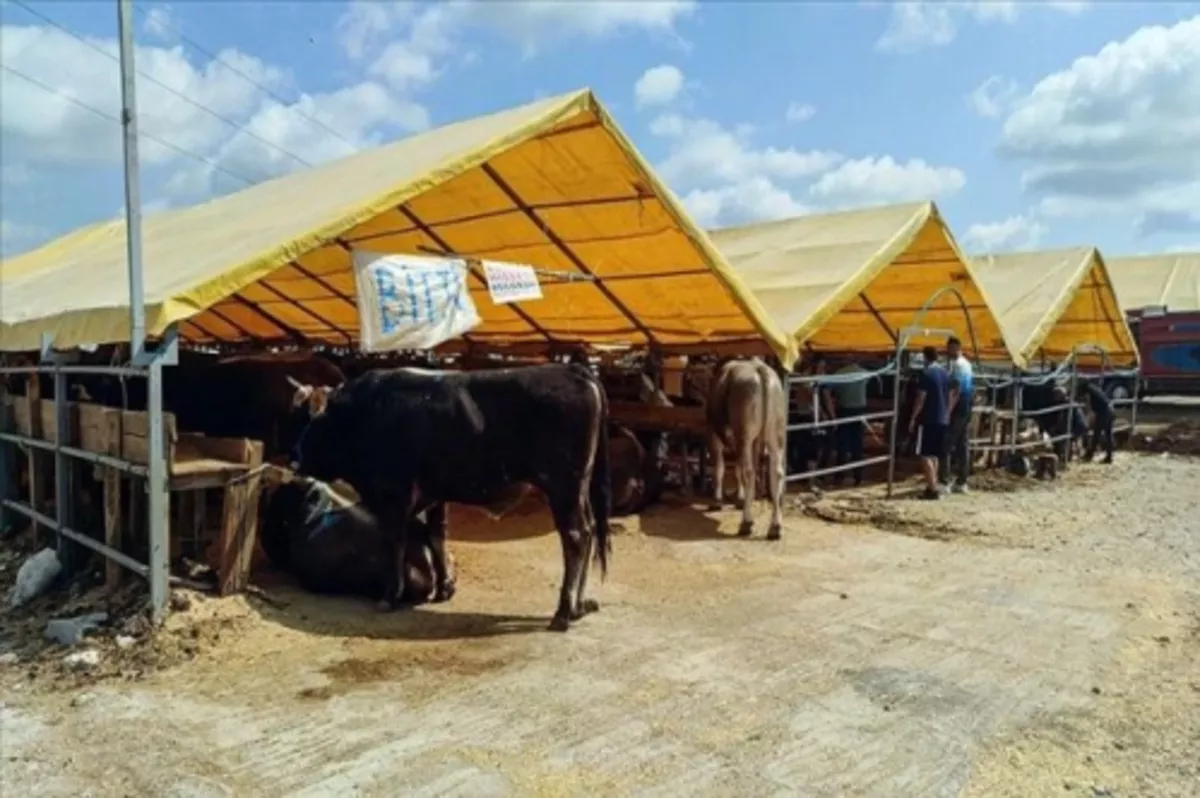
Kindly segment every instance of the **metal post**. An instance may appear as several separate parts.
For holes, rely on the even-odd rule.
[[[1013,396],[1012,400],[1013,412],[1013,422],[1010,443],[1010,457],[1015,457],[1018,449],[1023,392],[1022,376],[1018,367],[1015,364],[1012,368],[1012,384]]]
[[[150,543],[148,563],[149,567],[152,616],[155,623],[161,622],[165,616],[168,604],[169,566],[169,492],[163,417],[162,359],[156,356],[149,364],[148,382],[149,458],[147,481]]]
[[[4,537],[7,533],[12,514],[3,503],[7,499],[15,498],[13,490],[17,472],[15,466],[15,454],[14,447],[9,443],[0,441],[0,538]],[[8,398],[6,375],[0,375],[0,432],[6,433],[11,432],[12,423]]]
[[[1077,366],[1078,361],[1076,348],[1073,348],[1070,355],[1071,359],[1071,367],[1069,381],[1067,416],[1064,433],[1067,437],[1065,441],[1066,447],[1065,460],[1068,465],[1072,460],[1073,448],[1073,432],[1074,414],[1076,406]]]
[[[900,423],[899,413],[901,385],[901,353],[906,344],[906,339],[902,335],[897,337],[894,364],[894,376],[892,422],[890,431],[888,472],[887,497],[891,498],[893,494],[896,458],[897,428]]]
[[[61,531],[64,527],[73,528],[73,497],[71,493],[71,480],[72,460],[62,451],[62,447],[70,445],[69,403],[67,395],[67,375],[62,371],[60,363],[56,359],[53,374],[55,395],[54,400],[56,427],[54,455],[55,473],[55,488],[56,546],[59,559],[66,572],[71,572],[76,564],[75,545]]]
[[[118,17],[122,110],[121,114],[124,149],[124,176],[130,311],[130,331],[131,355],[136,356],[144,348],[145,336],[144,296],[142,278],[142,221],[136,104],[136,74],[134,60],[134,28],[132,0],[118,0]]]
[[[1140,362],[1135,370],[1134,385],[1131,407],[1131,426],[1129,436],[1129,445],[1131,449],[1134,444],[1133,438],[1136,432],[1139,399],[1141,394],[1142,373]]]

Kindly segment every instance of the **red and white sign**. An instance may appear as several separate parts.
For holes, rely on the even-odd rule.
[[[493,302],[499,304],[540,299],[543,297],[537,275],[532,266],[497,262],[484,260],[481,264],[484,270],[489,292]]]

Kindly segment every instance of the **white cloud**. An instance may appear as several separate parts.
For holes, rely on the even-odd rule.
[[[121,151],[120,109],[120,86],[117,62],[78,40],[54,28],[10,26],[0,27],[0,47],[8,66],[47,85],[61,94],[54,94],[15,75],[5,72],[0,97],[0,132],[6,149],[29,161],[102,165],[120,163]],[[138,82],[139,128],[145,135],[139,152],[149,166],[178,159],[178,153],[151,140],[157,136],[188,152],[207,152],[232,131],[229,125],[195,105],[200,104],[225,117],[238,118],[257,106],[260,90],[223,65],[211,61],[200,68],[188,61],[181,48],[137,47],[136,56],[139,70],[192,99],[195,104],[140,76]],[[279,85],[285,80],[283,71],[233,49],[218,54],[226,61],[264,85]],[[113,39],[87,39],[94,46],[116,58],[119,49]],[[65,98],[98,110],[110,118],[104,119]]]
[[[732,224],[801,214],[809,207],[795,196],[796,187],[840,163],[844,156],[830,151],[754,146],[752,126],[744,125],[730,129],[712,120],[663,113],[650,124],[651,133],[667,142],[668,154],[658,165],[659,172],[681,196],[700,222],[705,225]]]
[[[1200,253],[1200,239],[1192,243],[1168,247],[1167,252],[1174,254],[1189,254]]]
[[[1019,89],[1015,82],[997,75],[992,75],[968,95],[968,101],[977,114],[986,118],[996,118],[1005,113],[1010,107]]]
[[[146,13],[143,25],[143,29],[147,36],[164,41],[169,41],[173,39],[178,26],[174,20],[169,6],[156,6],[149,9]]]
[[[960,26],[964,21],[973,21],[981,24],[996,23],[1010,24],[1031,6],[1040,6],[1071,14],[1077,14],[1086,3],[1075,0],[1067,0],[1058,2],[1019,4],[1011,0],[977,0],[973,2],[890,2],[890,15],[886,29],[876,42],[876,49],[886,53],[907,54],[948,45],[957,37]]]
[[[350,57],[357,60],[366,56],[367,52],[374,49],[393,28],[411,19],[414,7],[408,2],[376,2],[372,0],[352,0],[347,9],[338,19],[335,29],[338,43]]]
[[[963,234],[962,241],[968,252],[986,254],[1009,250],[1024,250],[1036,247],[1046,232],[1046,226],[1030,213],[1012,216],[996,222],[974,224]]]
[[[667,141],[668,153],[656,166],[702,224],[710,226],[735,224],[793,216],[818,209],[947,196],[959,190],[966,181],[961,171],[947,167],[935,167],[917,159],[898,165],[890,156],[848,161],[844,155],[828,150],[756,145],[754,128],[745,124],[731,128],[711,120],[667,113],[659,116],[649,125],[652,134]]]
[[[440,45],[458,41],[464,31],[472,27],[483,27],[516,43],[527,57],[573,38],[597,39],[635,30],[674,35],[676,23],[696,9],[695,0],[589,0],[585,2],[569,2],[565,0],[511,0],[505,3],[486,0],[448,0],[435,4],[354,0],[339,20],[337,27],[338,41],[347,54],[355,60],[363,59],[397,39],[397,34],[409,30],[414,32],[405,38],[405,50],[432,56],[449,56],[454,49]]]
[[[790,123],[800,123],[808,120],[814,117],[816,113],[816,109],[813,105],[791,102],[788,106],[785,115],[786,121]]]
[[[748,127],[730,130],[711,120],[686,118],[673,114],[659,116],[651,125],[652,134],[669,140],[669,155],[658,165],[664,177],[676,185],[691,183],[716,182],[734,183],[756,176],[789,180],[811,177],[837,165],[842,159],[841,155],[828,151],[770,147],[756,148],[751,143],[753,129]]]
[[[692,14],[697,6],[695,0],[589,0],[515,0],[506,3],[479,0],[470,4],[472,20],[493,29],[515,42],[527,56],[575,37],[596,39],[636,30],[673,36],[678,21]]]
[[[176,174],[167,185],[171,196],[203,196],[242,188],[246,184],[227,173],[257,182],[304,168],[305,164],[313,165],[349,155],[360,149],[381,143],[380,127],[389,126],[410,130],[428,128],[429,119],[424,107],[401,99],[378,83],[364,82],[332,92],[302,96],[291,106],[269,101],[245,124],[244,129],[223,144],[211,159],[220,169],[208,164],[197,164]]]
[[[46,234],[45,229],[38,225],[22,223],[8,218],[0,218],[0,256],[7,257],[18,254],[28,248]]]
[[[1044,215],[1078,217],[1105,214],[1131,219],[1142,233],[1200,230],[1200,156],[1200,41],[1200,15],[1171,26],[1143,27],[1122,41],[1111,42],[1093,56],[1081,57],[1067,68],[1044,78],[1026,95],[1017,99],[1002,128],[1001,154],[1024,163],[1021,179],[1024,190],[1041,199],[1040,208]]]
[[[705,227],[714,227],[718,225],[789,218],[809,212],[813,209],[801,203],[787,190],[776,185],[768,177],[754,176],[738,182],[710,189],[694,189],[683,197],[683,202],[699,224]]]
[[[1047,0],[1047,4],[1062,12],[1074,15],[1081,13],[1086,10],[1089,4],[1089,0]]]
[[[958,192],[965,185],[966,179],[962,171],[953,167],[933,166],[918,158],[899,164],[890,155],[846,161],[835,169],[824,174],[810,189],[810,194],[828,204],[845,207],[870,204],[922,200],[948,197]]]
[[[664,64],[647,69],[635,83],[634,88],[635,105],[640,108],[665,105],[670,103],[678,96],[684,85],[684,75],[676,66]]]
[[[435,81],[444,71],[443,60],[448,60],[456,49],[455,37],[464,15],[466,7],[452,2],[425,7],[419,12],[396,12],[396,19],[402,24],[401,28],[393,27],[391,40],[375,57],[368,69],[369,74],[384,80],[395,89],[408,92],[427,86]]]

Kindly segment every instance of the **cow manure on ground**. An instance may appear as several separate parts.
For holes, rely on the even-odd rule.
[[[1132,448],[1141,451],[1190,456],[1200,456],[1200,420],[1192,419],[1181,419],[1171,423],[1150,435],[1137,434],[1131,442]]]
[[[486,652],[460,642],[447,642],[414,648],[399,655],[375,657],[351,657],[325,667],[320,671],[332,682],[327,686],[302,690],[299,695],[310,700],[326,699],[364,685],[394,681],[410,674],[415,670],[423,670],[442,678],[448,675],[472,677],[494,672],[509,665],[512,658],[491,652]]]
[[[881,530],[932,540],[943,541],[981,534],[948,521],[927,517],[906,503],[868,497],[823,497],[802,506],[804,513],[828,522],[838,524],[868,526]]]

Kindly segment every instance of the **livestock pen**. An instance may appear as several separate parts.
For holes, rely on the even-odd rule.
[[[884,206],[712,231],[713,240],[767,311],[773,323],[803,349],[803,362],[812,363],[819,355],[850,364],[873,358],[873,368],[851,368],[840,374],[806,373],[788,375],[789,391],[806,393],[788,434],[798,441],[793,450],[812,450],[812,437],[864,424],[881,443],[873,453],[809,469],[809,461],[787,475],[788,482],[810,481],[886,463],[890,492],[898,444],[896,429],[902,419],[901,384],[914,348],[932,344],[942,348],[950,335],[960,337],[973,360],[1017,361],[1004,336],[990,300],[933,202]],[[819,399],[820,389],[876,381],[884,388],[853,412],[831,418]]]
[[[990,439],[977,441],[977,451],[1007,456],[1043,445],[1042,436],[1027,441],[1018,441],[1022,421],[1033,420],[1046,432],[1064,465],[1071,459],[1072,424],[1077,407],[1077,387],[1096,380],[1106,387],[1132,375],[1135,383],[1139,365],[1137,346],[1121,309],[1105,259],[1094,247],[1073,248],[972,257],[975,271],[993,298],[1004,334],[1029,368],[1023,369],[1014,364],[1011,375],[990,371],[983,381],[994,406]],[[1136,397],[1111,397],[1114,407],[1131,407],[1130,427],[1136,423]],[[1066,396],[1053,397],[1053,388],[1066,382]]]
[[[437,348],[435,356],[552,358],[565,351],[629,351],[662,356],[691,353],[765,354],[790,368],[798,354],[794,340],[773,330],[762,307],[641,157],[591,91],[582,90],[451,125],[262,183],[200,205],[155,213],[144,219],[144,334],[153,344],[124,351],[113,365],[64,365],[68,350],[127,341],[137,333],[124,287],[128,256],[125,223],[118,221],[88,227],[0,265],[5,304],[0,310],[0,351],[40,355],[38,365],[6,365],[6,375],[53,374],[54,436],[17,428],[4,416],[3,443],[55,453],[56,516],[34,515],[36,522],[56,531],[62,548],[72,540],[150,579],[155,617],[165,613],[172,544],[171,489],[182,436],[163,400],[164,369],[189,370],[178,347],[233,353],[331,350],[342,354],[359,347],[361,313],[356,294],[355,254],[439,255],[463,269],[481,321],[464,335]],[[74,457],[132,474],[136,479],[113,504],[148,502],[148,561],[140,563],[72,528],[68,461]],[[115,407],[122,422],[145,428],[144,459],[88,450],[73,439],[67,379],[84,370],[124,378],[147,378],[144,411]],[[220,473],[221,486],[246,485],[234,546],[243,553],[253,547],[257,498],[264,433],[244,443],[252,451]],[[492,303],[481,259],[533,264],[542,276],[540,301]],[[6,469],[0,480],[5,510],[26,515],[41,512],[16,498]],[[206,429],[191,429],[198,446]]]

